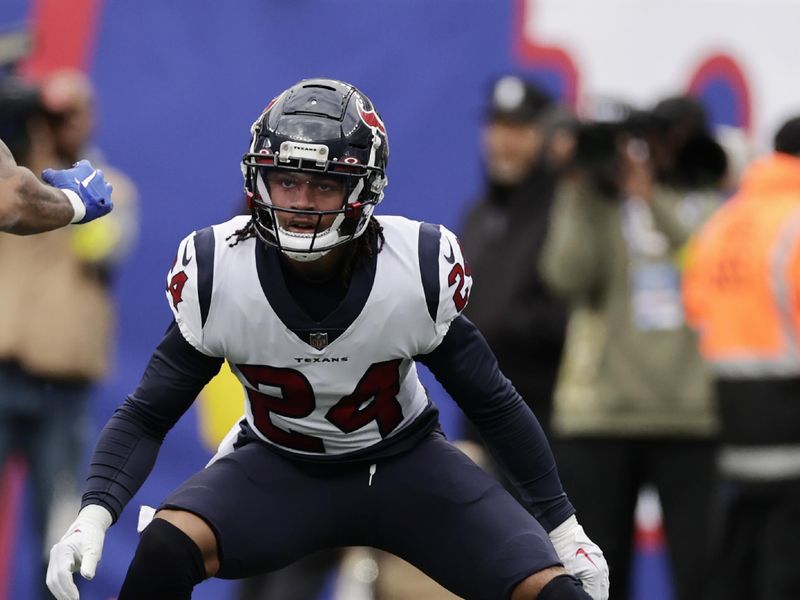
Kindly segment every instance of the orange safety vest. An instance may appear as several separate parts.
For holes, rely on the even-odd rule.
[[[687,319],[699,331],[701,352],[710,362],[718,375],[725,377],[759,378],[800,376],[800,159],[786,154],[776,153],[755,162],[745,174],[740,191],[714,214],[691,243],[688,251],[683,290]]]

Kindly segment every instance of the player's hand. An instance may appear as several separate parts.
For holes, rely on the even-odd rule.
[[[591,541],[573,515],[551,532],[549,536],[560,559],[569,573],[579,579],[585,591],[595,600],[607,600],[609,596],[609,568],[601,550],[596,544]]]
[[[113,203],[111,199],[112,187],[105,179],[102,171],[94,168],[88,160],[80,160],[72,168],[63,170],[45,169],[42,173],[42,179],[47,183],[62,190],[69,198],[75,210],[75,216],[71,222],[75,223],[86,223],[104,215],[111,211],[113,207]]]
[[[89,581],[93,578],[102,553],[105,533],[112,522],[112,516],[108,510],[98,505],[89,505],[82,509],[77,518],[58,543],[54,545],[50,552],[50,557],[46,577],[46,582],[49,589],[58,600],[79,600],[79,592],[73,580],[73,573],[79,569],[82,576]]]

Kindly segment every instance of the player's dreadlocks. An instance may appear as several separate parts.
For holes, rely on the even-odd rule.
[[[348,285],[353,271],[356,266],[371,259],[374,255],[382,250],[385,243],[385,238],[383,234],[383,227],[379,224],[375,218],[371,217],[364,232],[351,246],[351,250],[346,260],[343,268],[341,272],[341,281],[344,286]]]
[[[255,228],[252,216],[243,227],[235,231],[225,239],[228,241],[235,237],[234,241],[229,243],[229,247],[234,247],[239,243],[251,238],[255,238],[256,236]]]
[[[343,285],[348,285],[353,269],[363,261],[369,260],[375,253],[379,253],[383,248],[385,241],[382,227],[375,218],[370,218],[363,234],[356,239],[354,243],[350,245],[350,251],[345,260],[344,266],[341,272],[342,276],[341,280]],[[227,237],[225,241],[234,240],[229,243],[229,247],[234,247],[239,243],[257,237],[252,217],[243,227],[235,231]]]

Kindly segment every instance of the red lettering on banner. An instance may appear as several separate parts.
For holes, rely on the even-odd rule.
[[[557,71],[562,75],[564,83],[562,102],[574,109],[577,103],[579,79],[579,73],[575,63],[567,51],[556,46],[541,45],[528,33],[526,25],[532,18],[534,0],[517,0],[514,4],[516,13],[511,16],[514,29],[512,38],[515,45],[515,54],[524,66],[536,69],[545,69]]]

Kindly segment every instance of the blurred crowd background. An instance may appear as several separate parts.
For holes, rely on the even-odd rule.
[[[610,559],[613,600],[684,600],[800,597],[800,583],[790,571],[800,548],[784,534],[800,522],[800,412],[792,405],[800,385],[798,274],[800,270],[800,83],[792,67],[800,8],[791,2],[583,0],[508,0],[489,4],[475,0],[243,0],[226,4],[204,1],[4,0],[0,8],[0,136],[33,171],[90,157],[113,182],[116,208],[111,218],[29,239],[0,236],[0,599],[44,599],[41,564],[53,537],[72,521],[88,452],[100,427],[136,384],[142,368],[171,318],[162,291],[178,242],[188,233],[244,211],[240,167],[251,123],[274,94],[305,77],[328,76],[356,84],[376,102],[392,141],[386,199],[376,212],[441,223],[459,234],[476,282],[467,315],[479,325],[508,375],[542,422],[553,444],[562,479],[587,531]],[[312,557],[282,573],[241,583],[212,580],[197,588],[195,599],[384,600],[453,598],[392,557],[355,549]],[[223,372],[167,438],[153,473],[107,538],[97,578],[82,588],[82,599],[112,599],[136,546],[137,504],[157,505],[165,494],[204,464],[221,436],[242,412],[243,394]],[[445,430],[490,471],[495,469],[475,433],[429,375],[423,380],[440,408]]]

